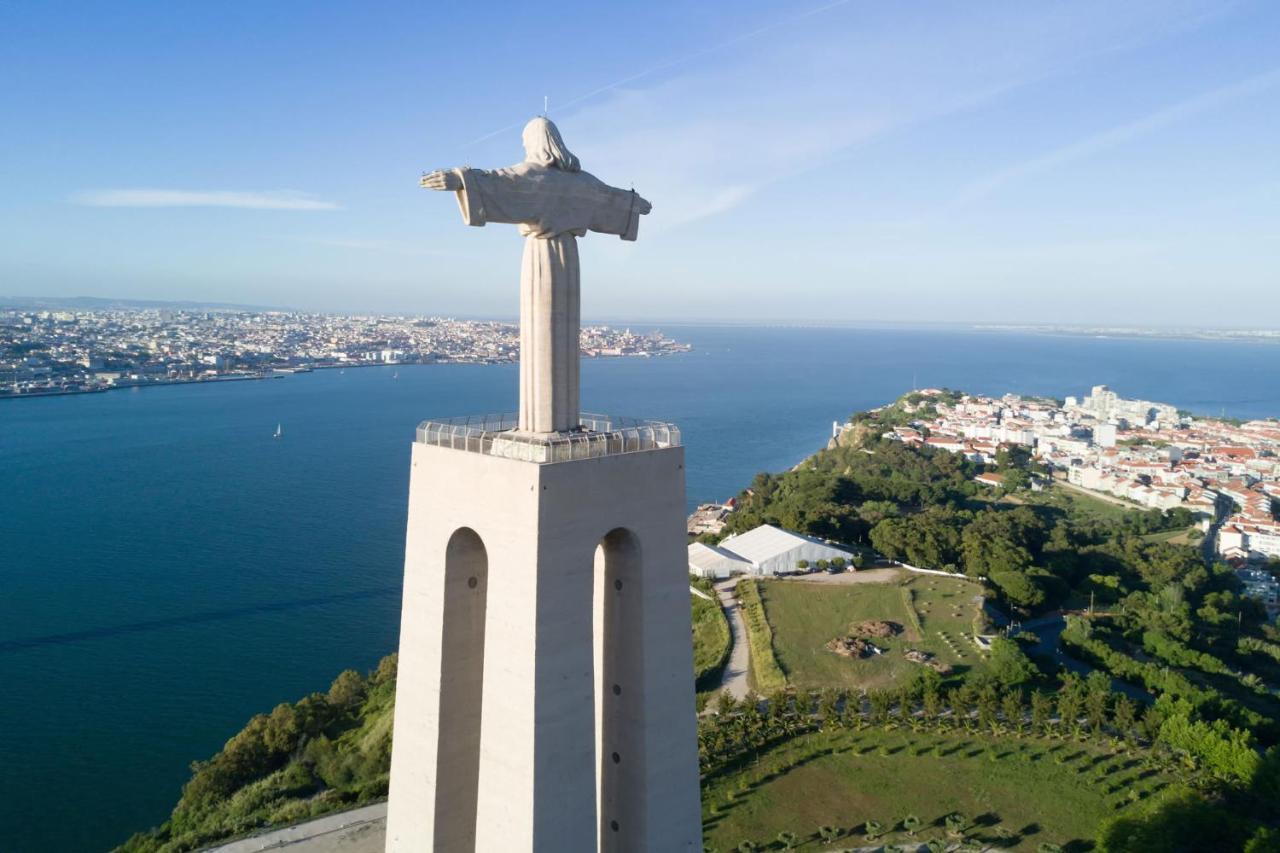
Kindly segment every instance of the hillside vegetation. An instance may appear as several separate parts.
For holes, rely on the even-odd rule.
[[[326,693],[315,693],[293,704],[280,704],[269,714],[257,715],[210,760],[193,762],[191,777],[169,819],[156,829],[137,834],[117,849],[121,853],[177,853],[270,826],[283,825],[385,797],[388,785],[396,666],[396,655],[385,657],[368,677],[349,669],[338,676]]]
[[[997,639],[985,665],[960,666],[946,684],[980,692],[1002,685],[1025,704],[1063,696],[1067,681],[1056,646],[1077,659],[1076,668],[1097,670],[1094,711],[1073,703],[1059,711],[1067,721],[1090,713],[1100,722],[1110,708],[1124,717],[1139,716],[1149,742],[1175,756],[1196,785],[1106,830],[1099,844],[1105,850],[1241,849],[1252,833],[1250,851],[1275,850],[1280,769],[1280,630],[1268,621],[1260,603],[1244,595],[1231,568],[1207,563],[1186,532],[1192,521],[1189,512],[1125,509],[1055,485],[1041,493],[1027,489],[1032,477],[1048,473],[1021,448],[1004,447],[994,466],[1005,486],[994,490],[972,480],[986,469],[957,454],[885,438],[893,427],[911,424],[937,402],[926,394],[914,394],[878,411],[859,413],[839,439],[789,472],[759,474],[742,494],[725,533],[742,532],[765,522],[855,546],[867,542],[887,558],[969,577],[997,605],[1023,622],[1057,609],[1091,611],[1068,619],[1059,644],[1040,645],[1033,632],[1016,640]],[[795,581],[766,584],[762,596],[772,653],[795,685],[817,688],[901,689],[901,679],[874,679],[879,661],[840,658],[824,650],[825,636],[843,622],[878,612],[890,620],[893,603],[865,584],[848,593],[824,589],[810,597]],[[1155,845],[1169,826],[1179,827],[1173,847]],[[1214,829],[1236,833],[1209,844]],[[1053,618],[1037,629],[1057,633]],[[1145,710],[1133,706],[1131,697],[1144,697]],[[1027,653],[1044,655],[1032,666]],[[920,667],[917,678],[935,678]]]
[[[286,825],[385,798],[388,792],[397,655],[386,656],[367,677],[349,669],[339,675],[326,693],[315,693],[294,704],[280,704],[270,713],[256,716],[211,759],[192,763],[192,774],[168,820],[152,830],[137,833],[117,849],[117,853],[179,853],[271,827]],[[703,681],[716,681],[729,653],[729,627],[718,604],[692,596],[695,666]],[[714,596],[710,583],[696,583]]]

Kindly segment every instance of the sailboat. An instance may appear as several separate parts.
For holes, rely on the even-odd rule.
[[[392,378],[393,380],[398,379],[398,370],[393,373],[393,377]]]
[[[282,437],[282,427],[280,423],[278,423],[277,428],[274,434],[273,433],[273,438],[278,439]]]

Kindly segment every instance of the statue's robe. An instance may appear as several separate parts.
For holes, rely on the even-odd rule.
[[[620,236],[624,240],[636,240],[640,215],[635,192],[611,187],[586,172],[570,172],[523,162],[509,168],[487,171],[466,168],[454,170],[462,181],[457,196],[463,218],[467,225],[482,226],[489,222],[517,224],[526,238],[521,275],[520,404],[519,429],[534,432],[570,431],[579,425],[580,275],[576,238],[592,231]]]

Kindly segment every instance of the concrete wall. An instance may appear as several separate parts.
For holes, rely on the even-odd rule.
[[[544,465],[415,444],[413,450],[387,850],[697,850],[700,845],[700,815],[684,528],[683,449],[677,448]],[[483,548],[483,573],[472,536]],[[456,535],[468,546],[450,549]]]

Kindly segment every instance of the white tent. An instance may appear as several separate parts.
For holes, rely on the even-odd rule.
[[[761,525],[753,530],[727,538],[720,543],[719,548],[749,563],[752,573],[768,575],[789,573],[799,571],[798,564],[802,559],[812,566],[820,560],[831,560],[835,558],[851,559],[851,553],[831,546],[817,539],[768,525]]]
[[[740,574],[749,572],[751,568],[750,564],[736,555],[721,548],[696,542],[688,545],[689,573],[699,577],[715,579],[725,579],[736,573]]]

